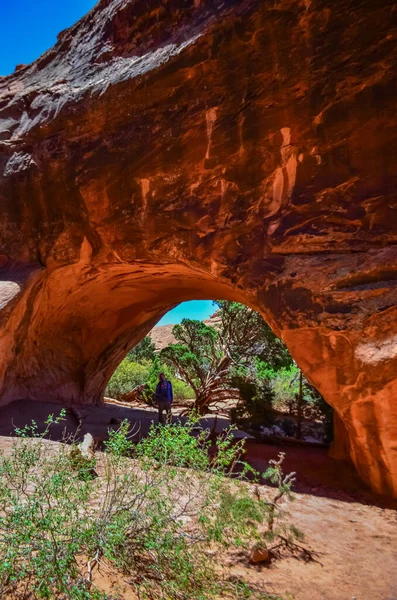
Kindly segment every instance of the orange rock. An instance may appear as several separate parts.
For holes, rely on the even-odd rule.
[[[271,554],[267,548],[261,546],[257,546],[252,549],[250,554],[249,561],[251,564],[270,563],[271,559]]]
[[[109,9],[110,0],[102,0],[84,19],[63,33],[57,45],[32,64],[0,80],[0,253],[8,259],[0,261],[0,404],[23,398],[40,401],[52,399],[66,405],[102,402],[106,382],[125,353],[174,305],[185,300],[219,298],[241,301],[261,312],[276,333],[282,336],[299,366],[337,412],[347,432],[343,443],[361,476],[375,491],[397,495],[397,199],[395,191],[397,137],[394,82],[396,53],[389,0],[369,0],[365,3],[336,0],[329,6],[297,0],[280,0],[277,4],[247,0],[189,2],[177,0],[159,20],[157,3],[126,0]]]

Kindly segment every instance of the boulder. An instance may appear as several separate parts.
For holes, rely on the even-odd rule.
[[[250,564],[256,565],[265,563],[269,564],[271,561],[271,555],[270,551],[266,548],[262,546],[255,546],[250,553],[249,560]]]
[[[93,436],[89,433],[85,433],[83,440],[80,444],[72,446],[70,452],[70,459],[71,467],[82,477],[87,477],[88,474],[91,477],[97,477],[97,474],[94,468],[95,462],[95,451],[94,453],[95,442]]]
[[[81,454],[85,459],[90,460],[94,458],[95,454],[94,450],[95,446],[94,438],[93,437],[90,433],[86,433],[84,436],[83,441],[82,443],[78,445],[78,448],[81,453]]]

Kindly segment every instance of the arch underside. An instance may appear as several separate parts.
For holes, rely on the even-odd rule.
[[[0,80],[0,243],[0,403],[21,399],[54,399],[63,404],[100,402],[108,379],[120,359],[172,306],[184,300],[221,298],[241,301],[260,312],[277,334],[281,335],[302,370],[335,409],[347,432],[349,453],[361,476],[377,491],[397,495],[397,320],[396,127],[390,116],[395,114],[395,48],[389,2],[385,0],[354,4],[339,0],[330,8],[297,0],[274,3],[251,0],[186,2],[174,0],[166,10],[158,0],[103,1],[78,24],[60,35],[57,45],[37,61]]]

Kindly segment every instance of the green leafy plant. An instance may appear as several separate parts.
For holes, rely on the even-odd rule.
[[[295,498],[292,492],[292,487],[296,480],[296,472],[285,474],[282,467],[285,459],[285,453],[280,452],[278,456],[278,460],[273,459],[269,461],[269,467],[262,476],[265,479],[269,479],[276,487],[276,491],[274,495],[271,499],[266,501],[267,507],[266,522],[267,526],[259,546],[269,548],[272,557],[280,556],[283,551],[287,551],[298,556],[307,562],[312,561],[317,561],[318,554],[304,547],[297,542],[304,540],[304,535],[295,525],[290,523],[287,509],[281,506],[282,501],[293,501]],[[260,498],[259,488],[256,488],[257,497]]]
[[[295,471],[284,476],[282,465],[285,459],[285,453],[280,452],[277,460],[270,460],[268,469],[263,475],[263,479],[268,479],[277,486],[277,492],[268,504],[269,510],[267,516],[267,530],[264,535],[265,539],[271,542],[278,538],[293,540],[294,538],[299,539],[303,539],[303,534],[297,530],[294,526],[286,525],[283,518],[283,511],[280,507],[281,500],[285,497],[290,501],[294,499],[291,489],[296,480]]]
[[[200,321],[185,318],[180,325],[176,325],[172,331],[178,343],[169,345],[161,351],[160,356],[162,360],[173,368],[178,375],[182,379],[195,391],[195,409],[204,413],[210,405],[226,399],[238,399],[240,393],[233,383],[233,378],[243,372],[246,376],[253,370],[255,357],[266,357],[267,362],[275,367],[290,364],[292,360],[283,342],[277,338],[259,314],[244,305],[234,302],[216,301],[218,322],[214,326],[210,326]]]
[[[251,426],[262,425],[271,419],[269,415],[274,403],[274,392],[271,384],[271,380],[266,378],[258,379],[236,375],[232,379],[232,383],[239,391],[239,399],[235,407],[232,412],[232,417],[235,422],[245,425],[246,421]]]
[[[141,386],[144,386],[139,395],[142,399],[150,403],[157,385],[159,372],[165,372],[168,378],[172,382],[175,401],[181,401],[193,398],[194,394],[192,389],[183,381],[175,377],[168,367],[162,364],[156,355],[151,361],[144,357],[140,362],[133,362],[128,355],[120,364],[115,371],[109,381],[106,391],[107,396],[118,399],[122,399],[127,396],[135,389]]]
[[[96,576],[100,570],[125,583],[142,598],[179,600],[203,600],[238,593],[237,597],[270,598],[246,585],[221,581],[207,550],[213,543],[222,548],[233,546],[246,549],[262,539],[263,524],[269,521],[269,503],[252,493],[252,487],[240,480],[257,477],[257,473],[242,461],[243,442],[234,443],[230,429],[217,439],[214,452],[209,452],[211,443],[195,417],[186,425],[178,424],[154,428],[134,449],[129,439],[130,424],[125,420],[117,431],[111,431],[103,453],[95,453],[96,477],[78,477],[69,459],[77,445],[55,444],[45,439],[51,425],[59,420],[50,417],[42,434],[35,423],[17,431],[10,452],[0,455],[0,596],[5,599],[105,600],[108,596]],[[279,516],[273,512],[273,523]],[[117,597],[124,598],[122,589]]]
[[[153,361],[155,357],[156,348],[150,337],[151,336],[146,336],[135,346],[129,351],[126,358],[132,362]]]
[[[129,421],[126,419],[122,421],[122,422],[117,430],[109,430],[108,435],[108,439],[104,443],[105,451],[116,456],[130,456],[133,448],[133,444],[129,438],[130,426]]]
[[[273,394],[273,399],[272,404],[273,408],[279,411],[286,412],[296,417],[296,427],[294,427],[294,435],[299,438],[301,437],[301,428],[303,419],[322,422],[324,429],[324,441],[331,442],[333,435],[333,409],[325,401],[319,392],[314,388],[295,364],[290,365],[276,370],[257,357],[255,362],[256,370],[256,381],[270,383]]]
[[[146,384],[148,379],[150,368],[150,363],[141,364],[125,358],[120,364],[115,371],[109,381],[106,391],[107,396],[118,399],[129,393],[138,386]]]

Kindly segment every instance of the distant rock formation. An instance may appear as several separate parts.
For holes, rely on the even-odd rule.
[[[172,332],[175,325],[173,324],[155,326],[148,334],[151,338],[156,348],[156,352],[161,350],[168,345],[177,341],[174,336]],[[217,312],[216,312],[206,320],[202,321],[208,325],[212,326],[216,325],[219,321],[219,317],[217,316]]]
[[[154,327],[148,334],[155,345],[156,351],[160,351],[167,346],[172,343],[177,342],[172,332],[175,324],[168,324]]]
[[[334,408],[346,428],[343,442],[362,477],[377,491],[397,495],[397,249],[396,4],[387,0],[336,0],[331,3],[309,0],[102,0],[78,24],[62,32],[55,46],[32,64],[0,79],[0,382],[0,403],[17,399],[56,400],[64,405],[100,403],[109,377],[128,350],[147,333],[170,308],[185,300],[216,298],[240,301],[258,310],[285,342],[302,370]]]

